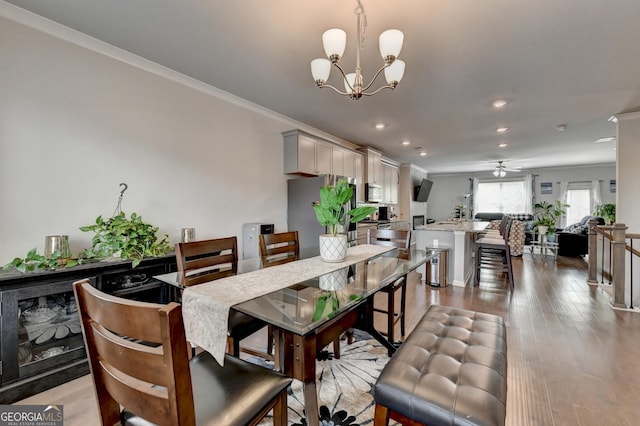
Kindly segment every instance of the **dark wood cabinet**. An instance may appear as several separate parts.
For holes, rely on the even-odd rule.
[[[108,293],[137,300],[166,303],[171,299],[171,290],[152,276],[176,270],[175,255],[146,259],[134,269],[130,261],[98,262],[55,271],[24,273],[0,272],[0,404],[9,404],[86,374],[89,370],[72,285],[74,281],[87,278],[98,288]]]

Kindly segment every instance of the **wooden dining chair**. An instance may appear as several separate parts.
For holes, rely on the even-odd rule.
[[[297,231],[269,234],[259,234],[259,243],[262,265],[264,267],[274,266],[294,261],[299,259],[299,240]]]
[[[299,240],[297,231],[291,231],[287,232],[270,234],[259,234],[259,244],[262,266],[264,268],[275,266],[291,262],[299,259]],[[340,359],[340,337],[333,341],[334,357]],[[273,337],[275,345],[278,345],[279,338],[274,333],[273,329],[270,325],[268,331],[270,337]],[[279,365],[278,359],[275,366]]]
[[[178,271],[185,286],[190,286],[212,281],[229,276],[237,274],[238,256],[237,237],[230,237],[182,243],[178,243],[175,248]],[[240,341],[267,326],[264,322],[231,308],[229,313],[228,352],[237,358],[240,354]],[[249,348],[242,348],[243,352],[253,354],[273,361],[272,337],[268,336],[267,352],[263,353]]]
[[[287,425],[287,388],[292,380],[281,374],[227,355],[222,366],[206,351],[189,360],[180,304],[173,302],[167,305],[128,300],[103,293],[92,286],[89,279],[74,282],[74,291],[82,325],[82,329],[102,425],[124,424],[133,426],[149,423],[172,426],[257,424],[273,408],[273,425]]]
[[[387,315],[387,333],[381,332],[381,334],[386,334],[387,338],[390,343],[395,344],[395,325],[400,321],[400,337],[404,339],[405,333],[406,286],[407,276],[402,276],[395,281],[392,285],[386,287],[381,291],[387,294],[387,309],[374,308],[374,312],[379,312]],[[367,237],[368,244],[381,245],[386,246],[395,247],[399,250],[398,257],[403,258],[408,258],[411,238],[411,231],[407,230],[375,229],[369,229]],[[396,293],[400,290],[400,309],[396,312],[395,306],[396,302]]]

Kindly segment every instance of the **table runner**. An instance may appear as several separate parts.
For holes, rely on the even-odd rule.
[[[323,262],[319,256],[225,278],[185,288],[182,297],[182,312],[187,340],[211,353],[221,366],[223,364],[227,338],[229,310],[232,306],[319,276],[383,254],[394,249],[393,247],[370,245],[366,244],[348,248],[345,262],[335,263]]]

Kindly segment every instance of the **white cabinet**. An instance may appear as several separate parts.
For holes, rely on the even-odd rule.
[[[332,162],[333,158],[332,145],[322,141],[312,136],[297,130],[287,132],[283,133],[284,141],[284,173],[297,173],[309,175],[332,174]]]
[[[391,204],[398,204],[398,184],[399,182],[398,167],[387,163],[382,162],[381,165],[383,179],[382,183],[383,187],[383,202]]]
[[[332,161],[333,149],[331,145],[318,140],[316,150],[316,174],[332,174]]]
[[[340,176],[350,176],[345,173],[344,162],[344,151],[338,148],[332,148],[332,168],[333,174]]]
[[[382,172],[382,154],[376,151],[369,148],[364,148],[360,151],[365,155],[365,160],[366,165],[364,175],[364,183],[377,184],[382,185],[383,181]]]
[[[355,162],[354,166],[355,168],[355,172],[354,176],[356,180],[356,185],[357,201],[361,202],[365,202],[364,189],[364,181],[363,160],[363,156],[360,154],[355,154]]]
[[[356,158],[357,154],[351,151],[344,150],[342,153],[343,165],[343,176],[351,177],[352,178],[357,179],[356,172]]]

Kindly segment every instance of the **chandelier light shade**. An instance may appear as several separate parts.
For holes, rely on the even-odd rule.
[[[322,37],[324,49],[327,57],[333,62],[339,61],[342,57],[344,53],[346,46],[346,31],[339,29],[331,29],[324,32]]]
[[[399,55],[402,48],[404,37],[403,33],[396,29],[391,29],[383,32],[379,37],[379,46],[381,55],[386,64],[390,59],[390,63],[394,61]]]
[[[361,0],[357,0],[357,6],[354,12],[357,18],[357,27],[358,41],[355,72],[347,74],[339,64],[346,46],[346,32],[340,29],[330,29],[324,32],[322,36],[323,45],[327,59],[323,58],[318,58],[311,61],[311,70],[313,78],[319,88],[327,87],[342,95],[350,96],[353,100],[357,100],[364,96],[371,96],[384,89],[393,89],[399,84],[403,77],[405,69],[405,63],[397,59],[402,48],[404,36],[400,30],[392,29],[384,31],[379,37],[379,48],[384,64],[375,74],[371,81],[365,86],[363,80],[360,62],[361,51],[365,40],[366,26],[366,15]],[[342,77],[345,90],[344,92],[328,83],[332,65],[338,69]],[[367,92],[383,70],[387,84],[371,92]]]
[[[405,66],[405,62],[401,60],[395,60],[392,64],[384,69],[385,78],[388,84],[395,87],[402,79],[404,74]]]

